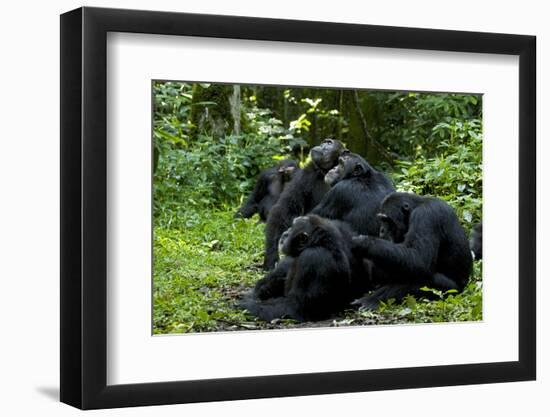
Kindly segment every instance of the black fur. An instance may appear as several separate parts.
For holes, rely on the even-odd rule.
[[[341,142],[333,139],[327,139],[322,143],[311,150],[311,161],[304,169],[300,171],[286,187],[268,216],[265,232],[266,236],[264,262],[264,269],[272,270],[278,260],[278,242],[283,232],[289,228],[294,218],[306,214],[319,203],[329,189],[328,185],[324,181],[325,174],[338,163],[338,158],[345,148]]]
[[[330,190],[323,198],[320,204],[312,210],[312,213],[327,218],[340,220],[349,224],[353,230],[360,234],[378,235],[380,224],[377,213],[383,199],[389,194],[395,191],[393,184],[387,176],[371,167],[361,156],[351,153],[344,153],[339,159],[338,165],[329,171],[325,177],[325,182],[331,186]]]
[[[470,247],[474,257],[477,261],[482,259],[482,223],[477,223],[472,229],[470,237]]]
[[[266,300],[270,298],[279,297],[284,295],[285,282],[289,271],[294,261],[294,257],[286,254],[271,272],[257,282],[252,294],[254,298],[261,300]],[[361,296],[367,291],[373,289],[372,274],[372,265],[360,257],[352,256],[349,259],[352,276],[352,283],[350,290],[354,298]],[[329,222],[336,227],[340,232],[345,246],[351,247],[352,243],[351,239],[356,234],[347,223],[337,220],[333,220]],[[285,231],[282,235],[279,242],[279,251],[283,253],[283,248],[292,231],[292,227]]]
[[[235,217],[249,218],[258,213],[261,221],[266,222],[269,213],[278,200],[285,187],[300,169],[296,161],[292,160],[282,160],[275,166],[266,169],[260,173],[255,184],[254,188],[243,205],[237,212]]]
[[[286,256],[273,273],[270,280],[266,278],[263,285],[259,281],[254,292],[244,298],[242,305],[253,314],[268,322],[279,317],[288,317],[299,321],[322,320],[345,308],[353,297],[353,278],[354,268],[351,251],[351,236],[349,228],[342,224],[313,215],[294,218],[292,226],[282,242],[282,251]]]
[[[399,300],[408,294],[415,295],[423,294],[420,288],[424,286],[444,291],[452,289],[461,291],[469,279],[472,269],[472,257],[470,252],[468,239],[453,209],[441,199],[405,193],[393,193],[386,197],[382,204],[379,216],[381,220],[380,237],[359,236],[354,238],[354,253],[364,257],[373,263],[375,281],[381,284],[381,288],[357,301],[365,308],[372,308],[382,301],[392,298]]]
[[[284,295],[285,282],[289,270],[292,265],[294,258],[290,256],[284,256],[282,259],[273,270],[268,273],[265,277],[256,282],[253,294],[255,298],[262,300],[278,297]]]

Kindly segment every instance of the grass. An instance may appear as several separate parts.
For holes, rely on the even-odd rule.
[[[482,320],[482,297],[481,262],[476,262],[472,279],[463,293],[445,295],[436,292],[436,301],[431,301],[409,297],[401,303],[388,302],[375,312],[346,311],[334,319],[313,323],[299,323],[282,319],[267,323],[253,317],[238,307],[237,300],[264,275],[261,266],[264,243],[263,225],[257,223],[257,219],[235,220],[233,216],[235,209],[213,210],[190,214],[165,226],[166,222],[156,221],[154,233],[153,330],[156,334],[308,327],[464,321]]]

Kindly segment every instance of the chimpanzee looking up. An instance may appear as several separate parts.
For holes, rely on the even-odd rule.
[[[347,152],[340,156],[338,165],[330,170],[325,176],[325,183],[331,186],[330,190],[323,198],[318,206],[313,209],[311,213],[327,218],[340,220],[349,224],[356,233],[377,235],[379,230],[379,221],[377,213],[383,199],[389,194],[395,191],[393,184],[387,176],[371,167],[360,155]]]
[[[284,316],[300,321],[321,320],[345,308],[353,297],[351,290],[352,281],[351,248],[351,235],[336,222],[313,215],[309,215],[295,218],[291,227],[281,240],[282,251],[286,256],[283,262],[287,261],[286,266],[287,271],[286,278],[280,283],[284,284],[283,295],[263,300],[250,296],[243,300],[242,306],[255,315],[267,321]]]
[[[279,199],[272,209],[268,217],[265,231],[266,235],[264,262],[264,269],[271,270],[278,260],[278,243],[282,233],[290,227],[293,219],[307,213],[318,204],[329,189],[328,185],[324,181],[325,174],[338,163],[339,156],[345,149],[342,143],[334,139],[325,139],[322,143],[311,150],[311,161],[306,167],[296,174],[292,181],[286,186]]]
[[[265,222],[271,209],[276,203],[285,186],[289,183],[299,169],[297,162],[293,160],[282,160],[275,166],[266,169],[259,174],[253,190],[243,205],[236,213],[235,217],[251,218],[257,212],[261,221]]]
[[[371,309],[376,308],[379,302],[392,298],[399,300],[408,294],[421,295],[421,287],[425,286],[444,291],[453,289],[461,291],[467,283],[472,270],[472,258],[467,237],[453,209],[445,202],[437,198],[420,196],[413,194],[395,192],[384,198],[379,215],[381,222],[379,237],[359,236],[353,238],[355,254],[364,257],[373,262],[375,279],[383,286],[356,302],[364,308]]]
[[[470,239],[470,247],[474,257],[474,259],[478,260],[482,259],[482,223],[477,223],[473,228],[471,232]]]

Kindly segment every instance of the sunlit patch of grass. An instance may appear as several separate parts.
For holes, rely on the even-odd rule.
[[[186,225],[180,221],[177,227],[166,228],[156,225],[154,233],[154,279],[153,283],[154,295],[154,333],[177,333],[193,331],[197,332],[215,330],[227,323],[238,323],[246,321],[245,313],[235,306],[236,299],[261,276],[261,269],[257,266],[261,260],[263,243],[263,227],[254,220],[234,220],[232,211],[213,211],[201,216],[199,222]]]

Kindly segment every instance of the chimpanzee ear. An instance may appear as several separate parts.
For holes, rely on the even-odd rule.
[[[352,175],[355,176],[363,176],[367,174],[368,176],[369,172],[366,169],[361,163],[357,163],[354,168],[353,171]]]
[[[309,237],[308,233],[304,232],[303,232],[299,234],[297,238],[298,238],[298,240],[301,244],[306,243]]]

